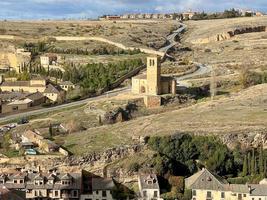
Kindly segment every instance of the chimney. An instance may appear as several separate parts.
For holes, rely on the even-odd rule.
[[[249,194],[251,194],[252,189],[250,185],[248,185]]]

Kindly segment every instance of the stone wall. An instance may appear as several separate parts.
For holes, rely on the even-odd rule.
[[[147,108],[153,108],[160,107],[161,105],[161,97],[159,96],[145,96],[144,99],[144,104],[145,104]]]
[[[248,33],[261,32],[267,32],[267,27],[265,26],[258,26],[254,27],[249,27],[237,28],[233,30],[226,32],[217,34],[207,38],[203,38],[192,41],[193,44],[203,44],[213,42],[223,41],[231,38],[237,35]]]

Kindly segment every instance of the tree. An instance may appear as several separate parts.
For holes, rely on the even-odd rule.
[[[247,160],[248,166],[248,174],[251,175],[251,155],[249,151],[247,158],[248,162]]]
[[[53,136],[53,128],[51,124],[49,126],[49,137],[52,138]]]
[[[251,175],[255,175],[255,151],[253,147],[252,152],[252,156],[250,166],[251,164]]]
[[[243,170],[242,174],[243,176],[247,176],[248,172],[248,162],[247,157],[245,154],[243,165]]]
[[[262,175],[264,175],[264,163],[263,152],[263,148],[261,145],[259,155],[259,173]]]

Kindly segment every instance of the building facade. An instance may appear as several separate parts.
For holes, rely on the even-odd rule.
[[[260,184],[230,184],[225,180],[217,175],[212,173],[206,169],[202,169],[202,170],[193,175],[185,180],[185,187],[192,190],[192,200],[267,200],[267,187],[266,180],[261,181]]]
[[[144,175],[139,175],[138,179],[139,193],[139,199],[142,200],[161,200],[160,195],[160,190],[157,178],[158,177],[154,174],[148,174]]]
[[[147,75],[143,74],[136,76],[132,78],[132,93],[135,94],[144,95],[144,102],[148,108],[149,107],[151,106],[148,105],[153,105],[151,107],[158,106],[162,105],[161,104],[161,98],[157,95],[170,94],[176,95],[176,80],[172,77],[165,76],[161,76],[161,70],[160,59],[162,59],[158,56],[149,56],[151,57],[147,57]],[[152,104],[148,103],[152,101]]]
[[[132,78],[132,93],[137,94],[157,95],[173,93],[174,95],[176,92],[176,81],[174,78],[165,76],[161,76],[161,72],[160,57],[156,56],[152,56],[147,58],[147,73],[146,75],[142,74]]]
[[[106,179],[99,177],[93,177],[95,178],[91,178],[89,182],[88,180],[86,186],[84,193],[85,194],[82,194],[80,199],[83,200],[113,200],[112,191],[115,187],[115,185],[112,179]]]
[[[31,200],[35,199],[42,200],[46,200],[50,199],[61,200],[61,199],[68,200],[79,200],[82,190],[82,174],[80,173],[24,173],[20,172],[15,174],[1,174],[0,179],[0,186],[4,187],[10,190],[16,190],[25,191],[25,198]]]

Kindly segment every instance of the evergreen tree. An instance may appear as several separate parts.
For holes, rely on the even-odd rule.
[[[53,129],[51,123],[49,126],[49,135],[51,139],[53,136]]]
[[[242,171],[243,176],[247,176],[248,172],[248,163],[247,156],[245,155],[243,163],[243,173]]]
[[[251,175],[255,175],[255,151],[253,147],[252,152],[252,156],[250,166],[251,164]]]
[[[261,145],[259,155],[259,172],[262,176],[264,173],[264,162],[263,153],[263,149]]]
[[[247,158],[248,162],[247,160],[248,164],[248,174],[251,175],[251,155],[249,151]]]

